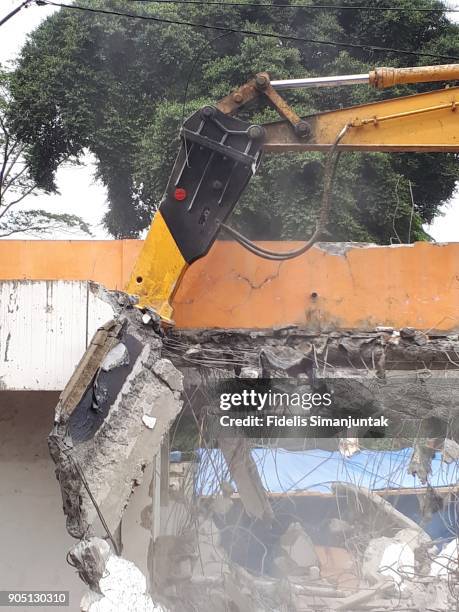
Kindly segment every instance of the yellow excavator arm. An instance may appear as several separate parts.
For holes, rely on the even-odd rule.
[[[295,87],[322,87],[364,83],[380,89],[407,83],[459,80],[459,64],[406,68],[378,68],[366,75],[271,81],[267,73],[260,74],[213,106],[206,106],[195,113],[184,122],[181,132],[182,145],[162,201],[156,213],[126,289],[129,293],[139,296],[139,306],[153,308],[165,322],[172,322],[171,300],[187,267],[195,260],[205,255],[216,238],[222,224],[231,212],[258,166],[264,152],[352,150],[367,151],[459,152],[459,87],[449,87],[428,92],[301,117],[284,100],[278,91]],[[238,110],[261,96],[275,109],[284,120],[262,125],[253,125],[234,117]]]
[[[161,320],[148,309],[154,309],[164,323],[172,322],[171,300],[187,267],[208,252],[220,229],[230,231],[235,239],[257,255],[279,260],[297,256],[311,246],[325,226],[331,199],[332,176],[340,150],[393,151],[459,151],[458,114],[456,110],[459,88],[451,88],[303,117],[299,117],[278,92],[289,87],[332,86],[365,82],[379,88],[394,84],[434,80],[459,79],[459,65],[406,69],[378,69],[366,75],[273,81],[263,72],[213,106],[206,106],[186,119],[181,130],[182,143],[164,195],[132,273],[126,290],[139,298],[138,306],[146,311],[140,315],[123,296],[117,296],[116,317],[98,330],[61,395],[55,411],[55,423],[48,443],[60,483],[69,534],[81,538],[97,528],[97,520],[110,515],[103,524],[116,550],[117,546],[110,531],[118,527],[133,486],[144,469],[147,455],[159,441],[171,417],[168,397],[178,393],[161,373],[166,366],[161,358]],[[274,253],[250,241],[224,224],[256,170],[265,152],[306,151],[328,151],[324,175],[324,196],[316,230],[303,247],[287,253]],[[260,125],[251,124],[235,116],[241,107],[260,96],[276,109],[283,121]],[[117,456],[109,449],[116,431],[123,437],[116,449],[129,449]],[[154,415],[155,427],[145,426],[144,415]]]

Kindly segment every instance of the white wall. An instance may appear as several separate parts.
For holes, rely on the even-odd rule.
[[[55,407],[59,394],[55,392],[20,392],[0,391],[0,590],[64,590],[70,592],[70,607],[53,607],[48,610],[78,612],[82,595],[87,589],[73,568],[66,561],[67,552],[78,542],[67,534],[59,484],[55,476],[55,468],[48,451],[47,437],[52,428]],[[147,555],[151,529],[151,493],[149,489],[151,478],[151,468],[146,474],[142,483],[135,491],[123,519],[122,535],[123,539],[123,556],[132,561],[145,573],[147,572]],[[22,612],[45,612],[44,608],[24,606],[16,609]]]
[[[47,445],[47,436],[52,427],[54,408],[58,397],[58,393],[17,393],[0,391],[0,590],[70,590],[70,607],[53,607],[52,610],[64,610],[76,612],[85,586],[80,580],[75,570],[66,563],[67,552],[77,542],[66,533],[60,488],[54,473],[54,466],[49,456]],[[29,612],[45,609],[27,606],[16,609]]]
[[[97,328],[113,317],[113,311],[110,305],[99,297],[97,285],[84,281],[0,281],[0,389],[15,390],[62,390],[77,364]]]

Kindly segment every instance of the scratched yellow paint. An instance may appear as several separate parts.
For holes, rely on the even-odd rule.
[[[126,292],[140,296],[139,305],[153,308],[165,319],[172,320],[172,308],[169,302],[173,295],[183,274],[188,266],[174,240],[160,212],[157,212],[154,218],[129,280],[126,286]]]

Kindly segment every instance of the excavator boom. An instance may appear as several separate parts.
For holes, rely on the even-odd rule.
[[[138,296],[140,306],[153,308],[166,323],[172,321],[171,300],[187,267],[195,260],[205,255],[216,238],[221,225],[230,214],[259,164],[263,153],[272,153],[341,150],[400,152],[404,151],[445,152],[459,152],[459,88],[454,87],[315,114],[301,119],[277,91],[289,87],[323,86],[324,79],[301,79],[271,82],[267,73],[260,73],[255,78],[218,102],[215,107],[207,106],[199,110],[186,120],[181,131],[182,145],[163,198],[127,286],[127,292]],[[327,77],[326,86],[365,83],[380,88],[407,83],[459,79],[459,65],[395,69],[391,68],[378,68],[366,75],[351,75],[347,77]],[[233,116],[239,109],[262,96],[283,117],[282,121],[254,126]],[[344,128],[347,133],[338,138]]]
[[[126,296],[115,296],[114,302],[123,304],[116,318],[98,331],[59,400],[50,445],[62,491],[69,533],[78,537],[91,532],[94,514],[109,516],[107,529],[116,529],[131,492],[129,474],[117,475],[118,457],[108,459],[113,421],[118,421],[126,436],[125,444],[134,483],[145,466],[147,453],[154,438],[157,443],[168,424],[155,425],[145,443],[137,443],[137,438],[146,435],[142,423],[144,416],[163,417],[167,402],[160,393],[173,393],[161,387],[167,360],[161,359],[161,335],[166,324],[173,325],[171,301],[188,266],[207,253],[260,163],[264,153],[280,153],[288,151],[328,151],[322,212],[315,235],[301,250],[287,255],[292,257],[310,247],[326,223],[325,211],[329,210],[333,172],[340,150],[459,152],[459,88],[449,88],[300,117],[278,93],[289,87],[309,87],[365,83],[378,88],[408,83],[459,79],[459,65],[402,69],[380,68],[366,75],[271,82],[268,73],[262,73],[212,106],[205,106],[186,119],[181,129],[181,147],[162,200],[155,215],[126,289],[137,300],[136,309]],[[283,120],[265,125],[252,124],[236,117],[238,110],[256,99],[263,99],[279,113]],[[272,257],[267,251],[255,246],[232,230],[234,236],[256,253]],[[111,486],[123,491],[107,502],[105,495]],[[159,411],[152,413],[152,401]],[[86,472],[79,467],[83,460]]]
[[[325,151],[333,146],[337,135],[345,125],[351,127],[338,145],[338,149],[345,150],[401,152],[407,151],[426,152],[457,152],[459,148],[459,115],[456,111],[459,104],[459,87],[453,87],[353,107],[321,113],[302,118],[310,130],[306,137],[299,137],[285,120],[263,125],[266,134],[263,150],[271,152],[304,151]]]

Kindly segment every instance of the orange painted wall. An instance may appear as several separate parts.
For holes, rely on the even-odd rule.
[[[103,284],[110,289],[123,289],[127,281],[130,272],[141,246],[142,242],[138,240],[102,241],[80,241],[2,240],[0,244],[0,279],[7,280],[25,279],[32,280],[52,280],[56,279],[71,280],[92,280]]]
[[[426,330],[459,330],[459,243],[440,245],[417,243],[411,246],[371,247],[353,246],[341,254],[335,254],[318,245],[298,259],[282,263],[263,260],[248,253],[235,243],[217,242],[207,256],[194,264],[187,272],[174,300],[176,322],[178,327],[263,328],[288,324],[296,324],[318,330],[343,329],[370,330],[379,325],[411,326]],[[140,241],[9,241],[0,241],[0,279],[37,279],[94,280],[114,289],[123,289],[141,245]],[[272,248],[290,250],[296,243],[267,243]]]

